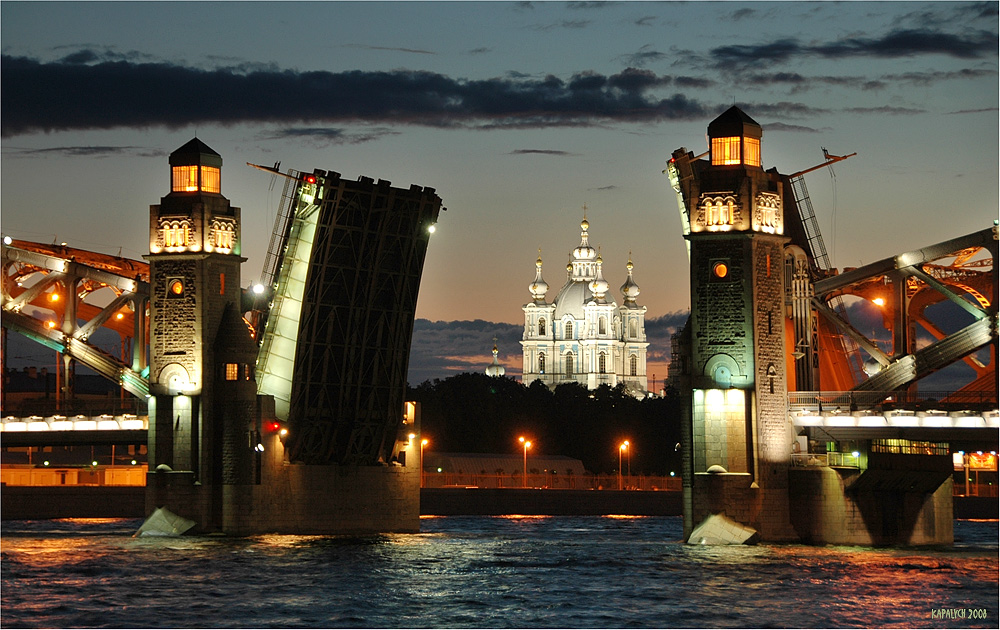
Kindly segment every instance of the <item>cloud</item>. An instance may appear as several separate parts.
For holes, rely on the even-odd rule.
[[[355,44],[348,44],[347,47],[368,50],[373,50],[397,52],[401,52],[415,54],[436,55],[436,52],[420,49],[416,49],[397,47],[391,47]]]
[[[658,20],[658,16],[644,16],[633,21],[636,26],[653,26],[656,21]]]
[[[623,55],[621,57],[629,66],[642,67],[648,63],[662,60],[667,58],[668,54],[652,49],[652,44],[645,44],[634,53]]]
[[[518,155],[535,154],[559,156],[575,156],[579,154],[558,150],[527,149],[518,149],[507,153],[510,155]]]
[[[272,140],[293,138],[307,141],[317,147],[322,147],[334,145],[354,145],[377,140],[390,135],[396,135],[400,133],[384,127],[378,127],[362,132],[350,132],[340,128],[320,127],[289,127],[276,130],[259,138],[263,140]]]
[[[390,71],[302,72],[272,69],[244,71],[232,68],[198,69],[166,63],[133,63],[126,61],[103,61],[93,64],[53,62],[4,55],[0,61],[0,107],[3,113],[0,135],[7,137],[29,133],[77,129],[162,126],[173,128],[201,123],[325,123],[408,124],[434,127],[479,129],[596,126],[606,122],[640,122],[702,119],[713,109],[680,93],[660,99],[652,91],[670,84],[670,78],[632,67],[611,75],[582,71],[565,80],[551,75],[541,78],[454,79],[437,73],[405,70]]]
[[[804,126],[787,124],[780,122],[773,122],[762,126],[766,132],[779,131],[797,132],[818,133],[821,131],[815,128]]]
[[[5,147],[6,154],[22,157],[35,157],[58,156],[99,158],[122,155],[132,155],[140,157],[166,157],[166,153],[160,149],[152,149],[144,147],[104,145],[88,145],[84,146],[72,146],[52,147],[40,149],[28,149]]]
[[[830,42],[814,44],[803,44],[793,38],[784,38],[761,44],[747,45],[737,44],[717,47],[709,51],[715,67],[724,70],[739,70],[751,65],[759,67],[763,65],[782,63],[801,57],[816,57],[826,59],[841,59],[861,57],[882,58],[910,58],[921,55],[937,54],[963,59],[985,58],[995,55],[999,42],[997,33],[984,30],[966,30],[959,35],[923,28],[919,29],[898,29],[876,38],[850,37]]]

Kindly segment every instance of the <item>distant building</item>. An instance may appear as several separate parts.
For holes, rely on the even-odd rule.
[[[521,343],[523,347],[523,381],[526,385],[538,379],[552,388],[562,383],[577,382],[593,390],[603,384],[615,386],[623,382],[633,393],[644,393],[647,387],[646,364],[647,343],[644,328],[645,307],[637,304],[639,289],[633,278],[633,264],[630,256],[626,266],[627,279],[620,289],[624,299],[621,307],[608,295],[609,285],[603,275],[601,254],[589,245],[589,223],[585,217],[581,223],[581,244],[570,253],[566,282],[551,302],[545,301],[549,286],[542,277],[542,259],[540,253],[536,263],[536,278],[529,286],[533,301],[524,305],[525,326]]]
[[[492,362],[485,370],[486,375],[492,377],[501,377],[505,375],[505,368],[498,362],[498,355],[497,338],[493,337],[494,344],[492,352],[493,358]]]

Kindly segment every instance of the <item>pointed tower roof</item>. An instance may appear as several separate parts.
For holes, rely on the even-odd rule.
[[[545,301],[545,296],[550,286],[542,279],[542,265],[541,250],[539,247],[539,255],[536,261],[536,277],[530,286],[529,284],[529,290],[535,302],[543,305]]]
[[[735,105],[720,115],[708,125],[708,136],[712,138],[733,137],[737,136],[761,138],[762,134],[762,126]]]
[[[168,163],[172,166],[191,165],[222,166],[222,156],[215,151],[196,137],[191,140],[170,154]]]
[[[626,306],[632,307],[636,306],[636,299],[640,292],[639,287],[635,282],[633,278],[633,263],[631,259],[631,251],[626,265],[627,273],[627,279],[620,289],[624,297],[624,302]]]

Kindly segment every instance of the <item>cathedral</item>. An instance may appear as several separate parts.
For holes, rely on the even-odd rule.
[[[523,347],[523,381],[526,385],[538,380],[553,388],[562,383],[577,382],[592,390],[603,384],[614,387],[622,383],[635,395],[644,395],[647,390],[646,363],[645,307],[637,304],[639,289],[633,278],[633,264],[630,256],[627,265],[627,279],[620,289],[623,301],[620,307],[608,293],[611,287],[603,275],[601,254],[589,244],[589,224],[585,217],[581,223],[581,243],[570,253],[566,282],[551,301],[545,300],[550,286],[542,278],[542,259],[540,253],[536,263],[536,277],[529,287],[532,300],[523,306],[525,325],[521,343]]]

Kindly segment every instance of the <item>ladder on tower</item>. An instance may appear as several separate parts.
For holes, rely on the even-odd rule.
[[[823,147],[825,162],[821,164],[790,175],[789,181],[814,266],[823,273],[833,269],[820,229],[804,178],[804,174],[848,158],[857,153],[844,156],[832,155]],[[851,369],[852,376],[856,382],[861,382],[865,377],[863,362],[858,344],[848,337],[841,336],[841,343]],[[847,308],[842,297],[838,295],[829,302],[830,307],[847,322]]]

